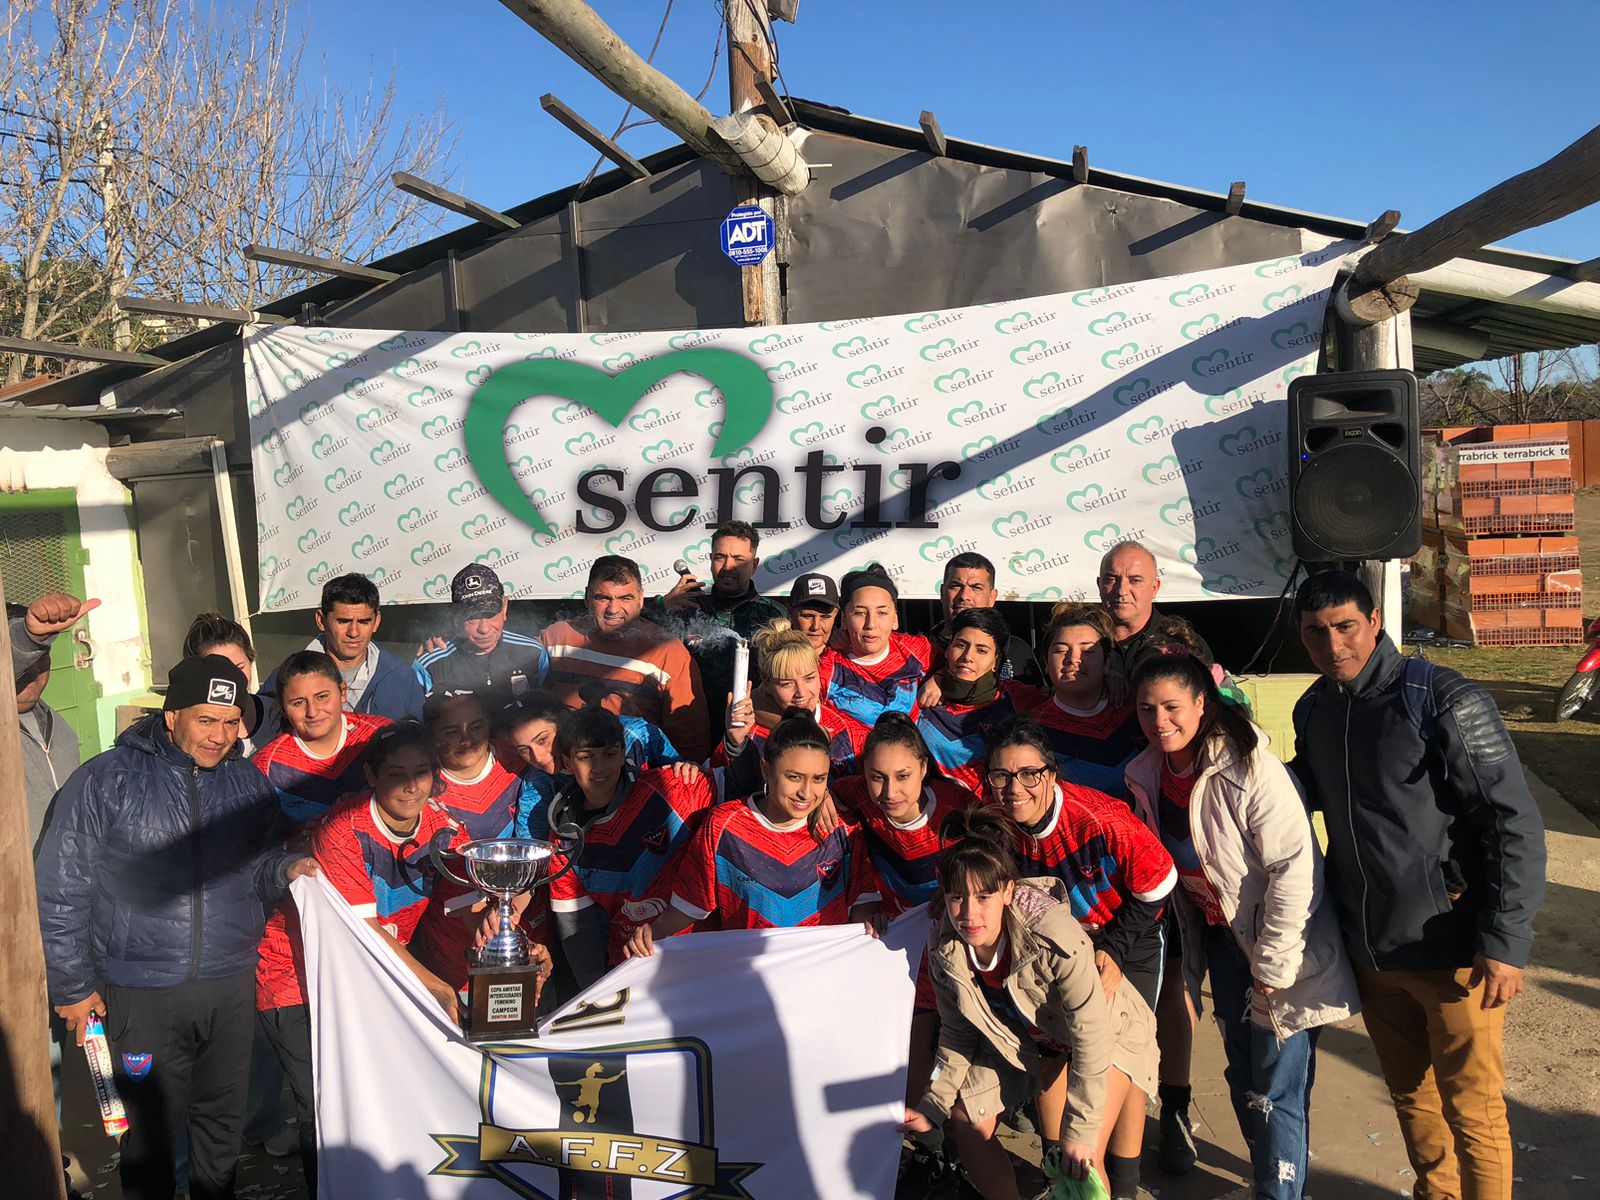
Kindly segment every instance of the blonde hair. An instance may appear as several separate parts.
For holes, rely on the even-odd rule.
[[[816,670],[821,656],[804,633],[795,628],[787,617],[777,617],[756,631],[750,642],[755,653],[761,677],[765,679],[788,674],[794,668]]]

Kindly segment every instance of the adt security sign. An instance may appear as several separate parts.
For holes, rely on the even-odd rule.
[[[736,264],[742,267],[756,265],[762,262],[773,249],[775,230],[773,218],[757,205],[744,205],[732,209],[721,225],[722,251]]]

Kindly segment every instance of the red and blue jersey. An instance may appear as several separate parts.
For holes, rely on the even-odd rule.
[[[432,803],[424,807],[415,831],[405,836],[394,834],[383,822],[370,792],[347,797],[310,828],[310,851],[321,871],[359,917],[374,920],[401,943],[408,944],[428,904],[435,877],[428,851],[434,834],[452,824],[446,814]],[[268,921],[259,951],[256,975],[257,1008],[262,1011],[304,1003],[303,960],[297,909],[292,899],[285,896]]]
[[[1049,813],[1036,829],[1021,828],[1018,848],[1023,876],[1053,876],[1067,887],[1073,915],[1088,932],[1097,933],[1114,919],[1126,896],[1147,903],[1158,903],[1170,893],[1177,879],[1172,859],[1155,835],[1137,818],[1125,802],[1070,782],[1059,782]]]
[[[941,847],[938,831],[947,816],[976,802],[976,796],[953,780],[930,774],[924,786],[920,815],[905,825],[895,823],[871,797],[865,778],[858,776],[829,785],[843,819],[860,827],[860,839],[879,885],[884,912],[892,917],[935,898],[938,892],[937,863]]]
[[[673,878],[671,902],[680,912],[714,929],[749,929],[847,924],[850,910],[858,902],[879,898],[863,862],[859,836],[842,824],[824,839],[816,839],[805,821],[778,827],[761,814],[754,798],[711,808],[687,846]]]
[[[831,647],[824,650],[819,662],[819,674],[824,700],[845,715],[870,728],[884,711],[898,711],[915,718],[918,712],[917,698],[921,683],[934,661],[933,649],[927,637],[896,632],[890,635],[890,644],[882,659],[873,663],[862,663]]]
[[[765,786],[760,771],[765,744],[772,730],[757,722],[752,733],[742,746],[739,754],[731,758],[726,754],[725,743],[721,742],[714,748],[710,761],[712,768],[723,768],[723,799],[745,798]],[[813,717],[829,738],[830,782],[859,773],[858,759],[870,729],[823,701]]]
[[[608,955],[613,964],[622,961],[622,948],[637,926],[652,921],[666,909],[670,865],[716,797],[711,779],[705,775],[685,783],[669,770],[649,770],[635,778],[618,804],[584,824],[584,841],[573,869],[551,882],[549,902],[552,911],[571,912],[596,904],[607,914],[609,926]],[[549,806],[557,828],[584,821],[581,795],[568,790]],[[558,855],[551,868],[561,870],[567,859]]]
[[[339,744],[331,757],[317,758],[293,732],[283,732],[256,751],[251,760],[274,787],[285,815],[297,825],[304,825],[327,813],[339,799],[364,792],[368,788],[363,769],[364,750],[371,737],[390,722],[388,718],[371,714],[343,713],[344,724]]]
[[[1125,800],[1131,799],[1124,777],[1125,768],[1148,744],[1132,704],[1113,706],[1106,700],[1096,712],[1088,714],[1069,712],[1052,695],[1028,714],[1043,727],[1056,757],[1058,778]]]
[[[931,755],[947,775],[975,794],[981,795],[986,732],[991,725],[1027,709],[1027,703],[1017,703],[1013,693],[1020,693],[1025,697],[1034,690],[1021,685],[1005,682],[994,699],[985,705],[975,706],[944,701],[939,706],[920,708],[917,724]]]

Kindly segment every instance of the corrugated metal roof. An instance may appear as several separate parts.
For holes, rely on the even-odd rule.
[[[1600,320],[1552,313],[1530,306],[1478,301],[1424,290],[1415,313],[1453,321],[1490,338],[1483,357],[1490,358],[1528,351],[1582,345],[1600,341]],[[914,150],[927,149],[921,128],[871,118],[818,102],[790,97],[790,105],[803,128]],[[373,267],[404,274],[504,235],[501,229],[475,222],[372,262]],[[1090,163],[1089,184],[1170,200],[1203,210],[1224,211],[1226,194],[1102,169]],[[983,165],[1070,178],[1072,162],[946,136],[948,158]],[[1240,214],[1252,220],[1307,230],[1342,239],[1362,235],[1367,222],[1278,206],[1247,198]],[[504,211],[523,224],[561,211],[573,198],[601,196],[629,184],[633,177],[618,169],[597,175],[587,186],[572,184]],[[83,404],[119,382],[145,374],[139,367],[103,365],[44,386],[39,393]],[[343,278],[330,278],[259,307],[261,311],[296,318],[305,304],[328,305],[353,299],[370,286]],[[1503,247],[1487,247],[1465,257],[1474,261],[1561,277],[1578,260],[1532,254]],[[226,343],[235,333],[235,326],[215,325],[156,346],[147,352],[175,363]],[[1458,365],[1470,360],[1445,351],[1417,345],[1414,358],[1419,373]],[[643,158],[652,172],[664,171],[695,158],[687,146],[679,144]]]

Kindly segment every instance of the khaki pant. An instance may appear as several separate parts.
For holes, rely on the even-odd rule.
[[[1512,1193],[1512,1146],[1504,1099],[1503,1033],[1505,1006],[1485,1011],[1481,1006],[1484,983],[1469,989],[1470,971],[1357,971],[1364,1018],[1392,1096],[1416,1179],[1413,1200],[1510,1200]]]

